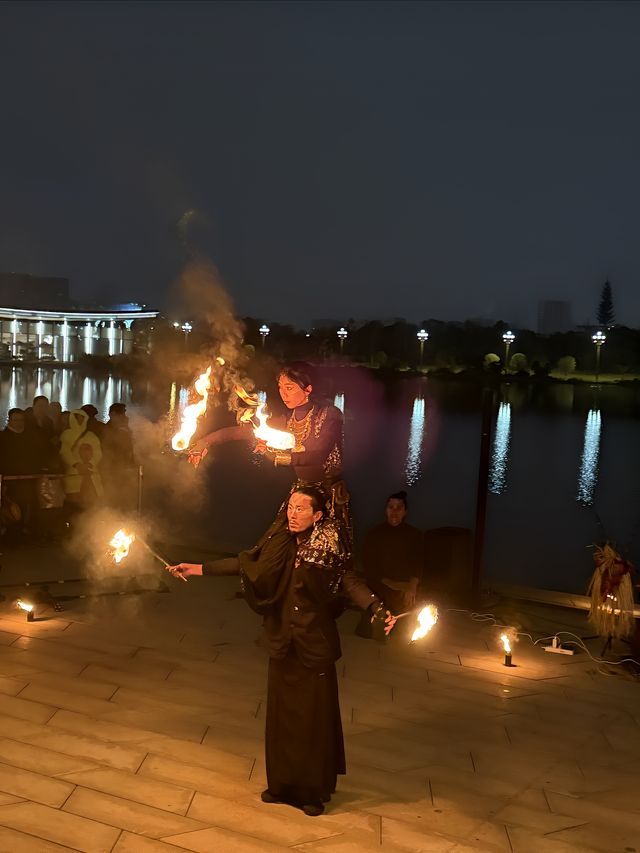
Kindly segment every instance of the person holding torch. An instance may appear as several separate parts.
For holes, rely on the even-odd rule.
[[[396,620],[383,603],[350,568],[351,553],[345,550],[337,525],[326,513],[326,496],[314,487],[300,486],[293,489],[286,505],[287,524],[283,527],[277,518],[256,545],[238,556],[203,564],[182,563],[169,567],[169,571],[184,578],[196,575],[239,575],[243,594],[250,607],[262,616],[269,657],[265,745],[268,788],[261,795],[265,803],[285,803],[302,809],[309,816],[321,815],[336,788],[337,776],[346,772],[335,663],[342,655],[333,604],[339,594],[345,595],[391,632]]]
[[[314,395],[315,376],[312,366],[304,362],[292,362],[282,367],[278,377],[278,391],[285,406],[289,411],[288,416],[270,419],[270,424],[292,435],[292,450],[272,450],[265,442],[257,441],[255,451],[279,466],[291,468],[295,478],[290,494],[298,485],[311,485],[327,494],[325,512],[337,525],[345,550],[352,551],[353,541],[349,494],[343,479],[343,416],[339,409]],[[207,453],[209,448],[227,441],[240,440],[256,442],[255,431],[248,421],[235,426],[223,428],[205,435],[192,445],[189,454],[197,460]],[[276,519],[285,527],[287,498],[280,506]]]

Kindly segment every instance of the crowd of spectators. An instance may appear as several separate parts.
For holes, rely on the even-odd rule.
[[[32,406],[27,409],[13,408],[8,412],[7,425],[0,435],[0,472],[1,476],[0,535],[6,540],[19,542],[25,539],[47,541],[62,535],[78,512],[102,504],[129,511],[135,503],[137,468],[132,435],[124,403],[115,403],[110,406],[108,420],[103,422],[97,419],[98,411],[94,405],[86,404],[76,410],[64,412],[59,404],[41,395],[34,398]]]

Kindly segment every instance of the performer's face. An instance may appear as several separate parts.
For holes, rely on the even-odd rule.
[[[307,530],[317,521],[322,517],[322,512],[318,511],[314,511],[311,498],[307,495],[295,491],[290,497],[287,509],[288,525],[290,532],[298,534]]]
[[[312,390],[312,386],[308,386],[304,389],[284,374],[281,374],[278,380],[278,387],[280,395],[286,407],[292,409],[304,404],[308,402],[309,396]]]
[[[392,526],[398,526],[403,522],[407,512],[405,504],[402,500],[396,498],[392,498],[387,502],[386,511],[387,522]]]

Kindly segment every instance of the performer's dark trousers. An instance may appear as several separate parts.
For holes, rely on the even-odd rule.
[[[336,789],[337,775],[346,772],[343,736],[339,706],[336,670],[333,662],[314,667],[306,667],[300,662],[292,643],[285,658],[270,659],[268,677],[268,696],[266,720],[266,764],[268,787],[272,794],[285,801],[301,805],[328,801]]]

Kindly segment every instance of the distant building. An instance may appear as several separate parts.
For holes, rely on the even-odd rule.
[[[159,312],[145,310],[133,303],[109,309],[77,308],[70,301],[68,279],[32,276],[14,273],[0,273],[0,360],[43,361],[67,363],[75,361],[83,355],[116,355],[130,353],[133,347],[134,333],[132,326],[135,321],[155,319]]]
[[[572,319],[571,305],[568,301],[552,300],[541,300],[538,304],[538,334],[547,335],[569,331],[573,328]]]

